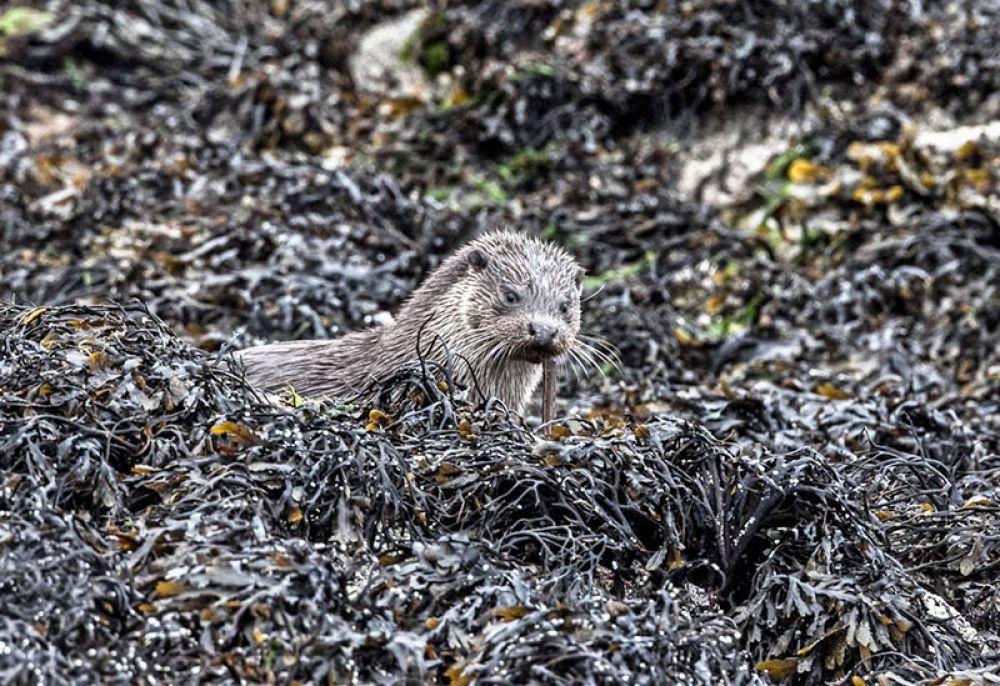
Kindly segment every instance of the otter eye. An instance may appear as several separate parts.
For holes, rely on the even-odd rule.
[[[559,304],[559,313],[565,315],[569,313],[570,306],[568,301],[564,301]]]
[[[505,304],[510,305],[515,305],[520,302],[520,296],[517,292],[512,289],[504,289],[503,297]]]

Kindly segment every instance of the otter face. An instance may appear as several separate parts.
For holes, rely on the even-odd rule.
[[[464,314],[474,332],[475,357],[487,365],[502,364],[510,359],[536,363],[568,353],[574,344],[580,325],[580,298],[583,270],[568,253],[554,244],[509,233],[499,233],[485,236],[469,245],[465,252],[470,277],[474,282],[475,295],[468,299]]]

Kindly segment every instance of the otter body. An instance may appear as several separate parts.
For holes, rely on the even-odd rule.
[[[279,391],[291,386],[301,396],[345,400],[359,396],[376,381],[401,365],[419,358],[444,364],[448,352],[463,359],[453,364],[457,381],[472,386],[472,374],[483,396],[498,398],[514,411],[523,412],[540,380],[543,360],[569,354],[579,333],[581,268],[565,250],[551,243],[505,231],[497,231],[474,240],[446,259],[405,302],[393,323],[345,335],[337,339],[283,342],[250,348],[239,354],[251,383],[267,391]]]

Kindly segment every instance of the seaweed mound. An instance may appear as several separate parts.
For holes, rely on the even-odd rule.
[[[540,452],[533,436],[504,417],[489,417],[458,406],[459,425],[438,426],[433,404],[374,429],[341,408],[304,407],[291,412],[260,404],[221,357],[212,358],[181,343],[145,310],[111,307],[3,308],[4,360],[0,370],[3,469],[5,635],[21,637],[5,655],[4,672],[46,680],[131,682],[146,677],[176,681],[201,675],[394,683],[403,678],[458,679],[544,675],[536,656],[558,657],[550,672],[600,683],[617,682],[648,667],[651,683],[671,679],[731,673],[735,684],[753,682],[749,664],[737,657],[737,627],[704,601],[661,582],[638,591],[600,592],[603,583],[621,587],[627,571],[653,554],[630,534],[629,518],[649,528],[649,545],[666,546],[663,528],[642,505],[629,505],[621,478],[592,482],[568,449],[554,444]],[[622,470],[609,444],[584,459]],[[607,501],[592,509],[586,503],[595,496]]]
[[[103,307],[2,308],[0,448],[3,470],[5,633],[12,639],[3,670],[53,681],[183,680],[203,676],[396,683],[401,680],[620,683],[642,675],[643,683],[764,683],[760,672],[811,674],[810,684],[843,670],[909,675],[979,664],[989,636],[939,620],[950,600],[927,590],[902,561],[939,566],[956,554],[981,556],[960,573],[983,575],[1000,553],[983,540],[974,551],[942,541],[936,554],[907,522],[921,498],[897,449],[881,448],[861,463],[832,464],[812,450],[773,452],[757,443],[721,442],[702,426],[663,417],[634,427],[597,418],[541,439],[503,413],[456,403],[445,393],[395,416],[337,405],[282,409],[260,403],[224,355],[208,355],[181,342],[144,308]],[[949,509],[970,528],[996,526],[984,496]],[[894,501],[875,513],[868,502],[890,494]],[[772,657],[804,644],[794,659]]]

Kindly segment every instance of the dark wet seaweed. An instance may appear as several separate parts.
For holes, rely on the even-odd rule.
[[[435,2],[408,47],[415,64],[448,77],[416,98],[376,93],[355,82],[348,62],[364,30],[421,3],[145,0],[131,3],[49,2],[44,29],[0,37],[0,676],[5,683],[216,683],[881,684],[989,684],[1000,656],[1000,236],[996,137],[938,150],[919,139],[921,116],[980,122],[996,118],[996,8],[992,2],[572,2]],[[495,404],[472,407],[456,384],[438,385],[413,364],[388,377],[376,407],[323,403],[277,408],[246,384],[227,353],[260,340],[333,336],[380,321],[460,242],[500,223],[562,242],[588,267],[583,331],[611,342],[620,364],[561,377],[559,410],[567,416],[545,430]],[[766,128],[771,117],[801,115],[803,127],[729,205],[696,204],[676,190],[686,153],[673,142],[732,117]]]

